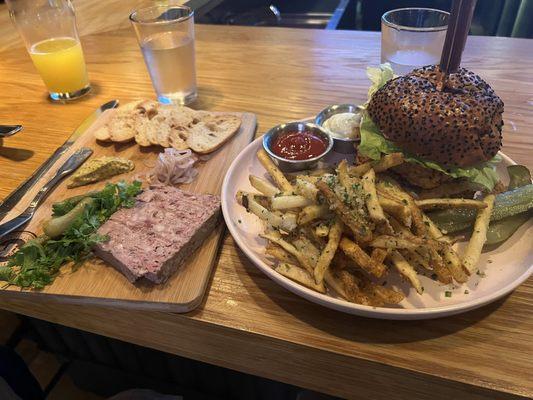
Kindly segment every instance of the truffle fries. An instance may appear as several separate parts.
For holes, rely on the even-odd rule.
[[[260,236],[267,240],[266,253],[274,262],[274,269],[280,274],[308,288],[324,294],[335,294],[351,302],[372,306],[396,304],[404,299],[404,294],[395,288],[383,286],[388,274],[398,274],[419,294],[424,293],[419,274],[435,275],[441,283],[465,282],[477,261],[483,244],[494,197],[488,196],[482,201],[457,199],[436,199],[416,200],[386,173],[388,169],[404,162],[402,154],[391,154],[378,161],[350,167],[344,159],[337,167],[286,175],[273,163],[262,150],[256,154],[272,180],[250,175],[251,186],[259,193],[240,191],[236,194],[240,204],[263,221],[266,227]],[[465,256],[462,260],[451,247],[451,241],[432,223],[422,210],[443,207],[461,207],[474,208],[479,212],[473,237]]]

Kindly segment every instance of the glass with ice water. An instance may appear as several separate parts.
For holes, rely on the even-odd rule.
[[[441,10],[425,8],[404,8],[388,11],[382,17],[381,30],[382,34],[381,49],[381,63],[389,62],[396,74],[403,75],[418,67],[439,63],[446,35],[449,13]]]
[[[129,16],[134,28],[159,102],[166,104],[186,105],[194,101],[197,96],[194,41],[194,17],[192,9],[172,1],[160,2],[156,5],[136,10]]]

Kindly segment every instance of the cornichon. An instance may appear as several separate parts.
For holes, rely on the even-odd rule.
[[[498,221],[508,217],[526,212],[533,207],[533,184],[529,184],[497,195],[496,197],[493,211],[491,215],[491,221]],[[450,208],[451,209],[440,210],[427,214],[437,225],[442,230],[451,233],[460,231],[472,226],[477,214],[475,210],[470,209]]]
[[[516,230],[533,216],[533,209],[527,212],[515,215],[492,222],[489,226],[487,233],[487,239],[485,245],[492,246],[501,244],[511,237]],[[531,175],[529,170],[527,167],[520,165],[513,165],[507,167],[510,180],[508,187],[508,190],[512,190],[522,186],[525,186],[531,183]]]
[[[77,205],[67,213],[61,216],[55,217],[48,221],[44,225],[43,230],[46,235],[51,238],[56,238],[62,235],[73,223],[78,217],[82,215],[85,210],[87,206],[94,203],[94,199],[90,197],[86,197],[76,204]]]
[[[52,217],[58,217],[66,214],[70,211],[80,202],[84,199],[88,197],[95,197],[101,192],[97,191],[91,191],[80,195],[74,196],[63,200],[60,202],[54,203],[52,207]]]

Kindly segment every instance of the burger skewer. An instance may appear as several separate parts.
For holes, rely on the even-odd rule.
[[[453,2],[443,49],[441,54],[440,67],[442,72],[441,79],[436,88],[440,91],[445,89],[447,85],[447,81],[449,74],[457,72],[460,66],[461,59],[468,35],[475,6],[477,0],[454,0]]]

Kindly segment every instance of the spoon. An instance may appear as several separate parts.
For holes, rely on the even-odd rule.
[[[0,138],[7,137],[11,136],[17,133],[23,129],[23,125],[0,125]]]

